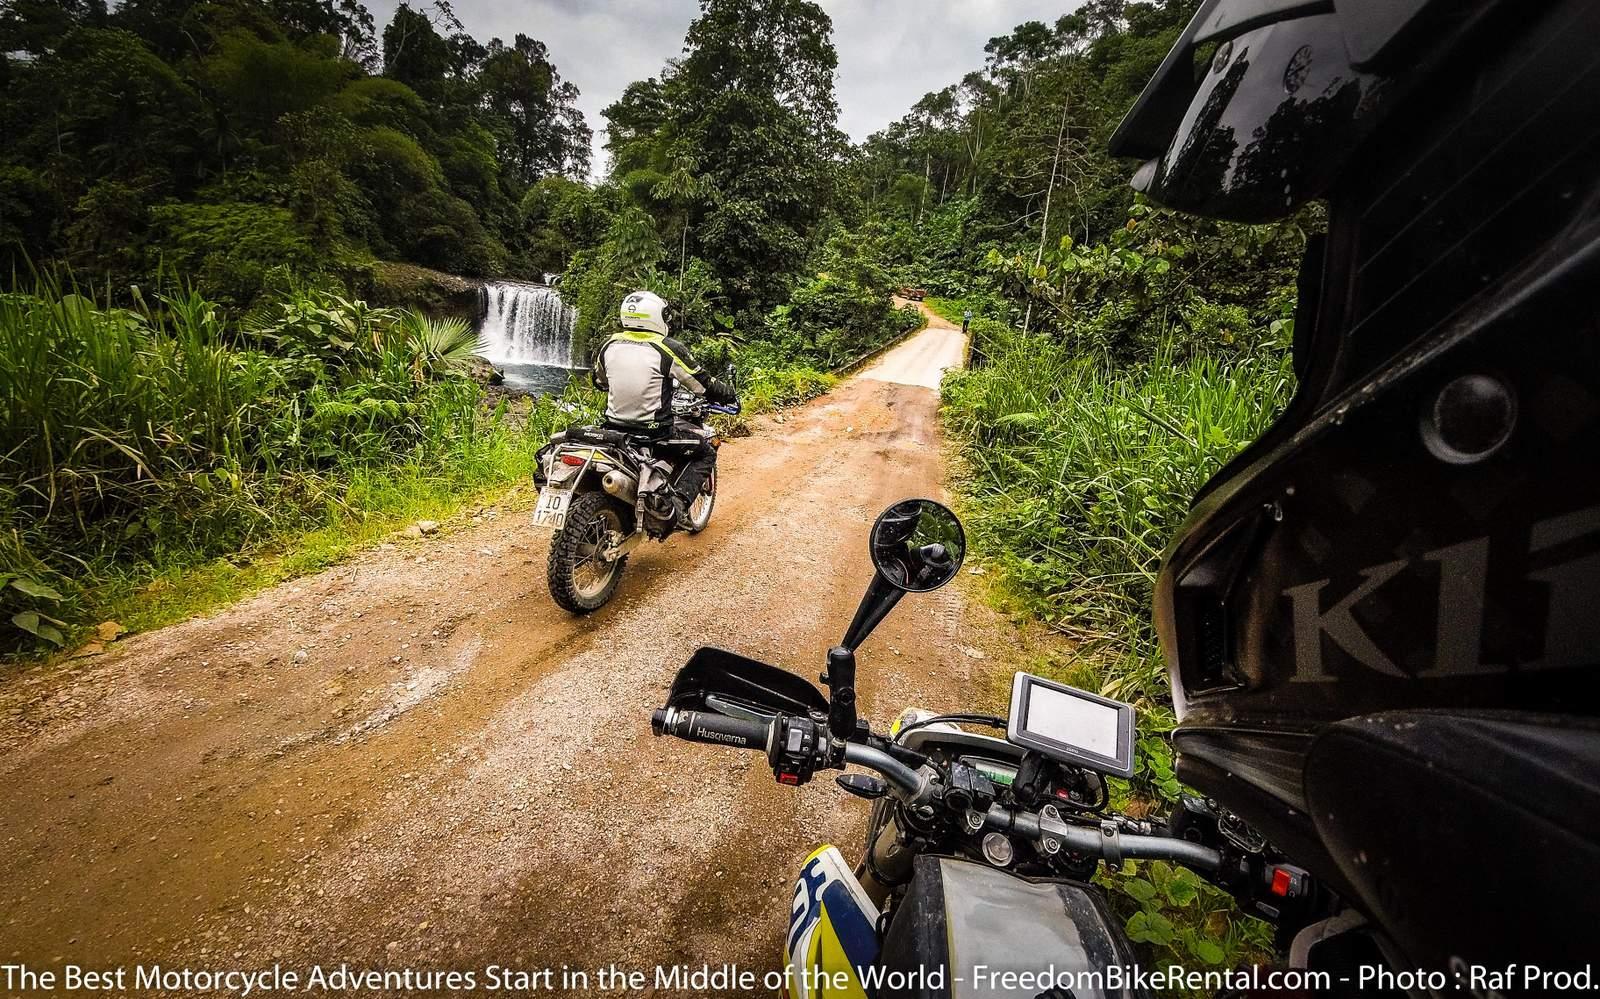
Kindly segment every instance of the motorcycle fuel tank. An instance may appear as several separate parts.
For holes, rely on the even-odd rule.
[[[828,995],[870,996],[876,999],[1032,999],[1055,988],[1068,989],[1079,999],[1124,999],[1141,993],[1100,988],[1106,968],[1133,966],[1134,955],[1095,889],[1069,881],[1034,881],[956,858],[923,856],[917,859],[913,876],[880,947],[874,930],[878,914],[837,850],[828,846],[809,857],[796,887],[789,942],[791,982],[826,982]],[[840,992],[833,988],[841,971],[848,974],[851,987]],[[790,994],[802,998],[817,992],[791,987]]]
[[[788,964],[784,995],[790,999],[807,999],[814,995],[838,996],[842,999],[861,999],[873,993],[879,947],[875,930],[879,913],[837,848],[825,845],[806,859],[796,884],[786,946]]]

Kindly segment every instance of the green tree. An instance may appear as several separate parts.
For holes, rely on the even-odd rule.
[[[682,291],[687,263],[687,251],[691,214],[702,192],[702,185],[695,171],[696,165],[693,159],[686,156],[679,156],[669,174],[656,183],[651,192],[655,198],[671,203],[676,209],[674,222],[679,230],[678,288]]]
[[[500,138],[501,156],[515,177],[526,184],[548,174],[583,176],[589,167],[591,132],[575,106],[578,90],[570,83],[561,81],[543,43],[519,33],[511,47],[493,39],[478,77],[483,100],[495,124],[491,126]]]
[[[436,29],[433,17],[402,2],[382,35],[384,75],[407,85],[419,93],[438,94],[447,76],[454,67],[454,55],[450,42]],[[458,28],[452,13],[448,19]]]
[[[608,122],[606,148],[612,159],[612,174],[623,176],[643,168],[655,166],[665,144],[662,132],[672,111],[663,82],[653,77],[631,83],[625,88],[621,97],[601,112]]]
[[[521,205],[523,226],[530,244],[530,263],[540,271],[564,272],[574,255],[584,248],[598,245],[604,238],[609,222],[605,193],[580,182],[557,175],[541,179],[531,186]]]
[[[670,113],[657,134],[671,156],[700,164],[701,198],[692,217],[698,252],[714,270],[735,310],[765,309],[784,300],[795,277],[802,272],[833,198],[843,146],[833,85],[837,59],[831,40],[832,23],[820,7],[808,0],[703,0],[701,15],[691,25],[685,41],[685,57],[663,86]]]
[[[240,119],[240,125],[258,133],[266,131],[284,114],[306,110],[334,96],[350,75],[352,66],[339,60],[336,42],[331,36],[319,36],[315,43],[298,44],[285,40],[267,42],[251,33],[237,29],[226,34],[202,66],[202,78],[230,114]]]

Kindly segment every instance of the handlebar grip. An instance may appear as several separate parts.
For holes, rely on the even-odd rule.
[[[766,752],[769,743],[771,723],[746,720],[713,713],[684,711],[673,708],[656,709],[652,715],[652,730],[658,736],[667,735],[690,741]]]

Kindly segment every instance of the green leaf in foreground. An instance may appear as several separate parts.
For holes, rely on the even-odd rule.
[[[53,619],[44,618],[35,611],[24,611],[13,615],[12,622],[20,629],[57,646],[65,645],[65,637],[61,631],[51,623],[46,623]]]
[[[10,580],[10,587],[30,597],[59,601],[63,599],[62,594],[46,585],[24,577]]]
[[[1195,937],[1189,940],[1189,948],[1195,957],[1208,964],[1214,965],[1219,964],[1224,960],[1225,953],[1222,947],[1215,942],[1204,938]]]

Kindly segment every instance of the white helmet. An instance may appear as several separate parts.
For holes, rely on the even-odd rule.
[[[669,307],[667,302],[651,291],[634,291],[626,297],[621,305],[620,316],[621,325],[627,329],[650,331],[665,336],[669,333],[668,315]]]

